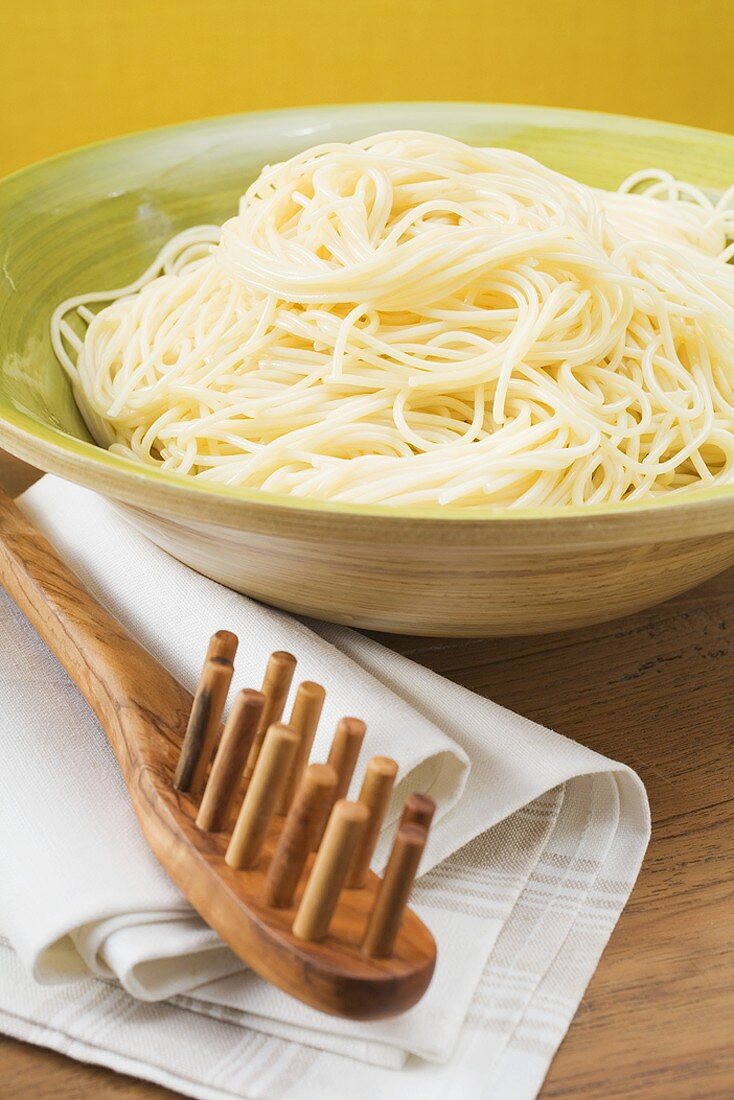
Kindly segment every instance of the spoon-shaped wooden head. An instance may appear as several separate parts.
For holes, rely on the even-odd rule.
[[[391,767],[378,766],[383,778],[366,781],[357,804],[338,797],[347,789],[355,761],[354,748],[363,731],[356,719],[340,730],[324,774],[315,782],[302,753],[304,737],[312,738],[322,695],[311,687],[302,701],[298,728],[279,724],[296,662],[288,653],[272,655],[262,692],[246,692],[236,700],[225,730],[220,734],[220,719],[231,677],[236,638],[222,631],[211,645],[195,699],[91,597],[49,544],[0,490],[0,581],[57,657],[95,711],[115,751],[142,830],[153,852],[202,917],[256,973],[313,1007],[329,1013],[365,1020],[396,1014],[414,1005],[429,986],[437,952],[431,933],[405,904],[427,832],[419,821],[400,828],[384,882],[366,869],[379,828],[372,814],[384,812]]]

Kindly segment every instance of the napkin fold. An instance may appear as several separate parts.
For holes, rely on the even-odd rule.
[[[357,712],[369,726],[362,758],[384,753],[397,759],[400,777],[374,864],[383,865],[405,791],[426,790],[438,801],[436,818],[414,893],[414,906],[436,935],[440,957],[431,987],[419,1005],[397,1019],[361,1024],[333,1019],[299,1004],[248,971],[191,910],[143,843],[111,751],[95,718],[53,657],[5,595],[0,602],[4,658],[0,675],[0,837],[0,1026],[9,1033],[155,1080],[196,1097],[342,1098],[346,1072],[351,1096],[513,1097],[535,1096],[634,881],[650,834],[647,804],[641,782],[631,770],[491,703],[346,628],[303,622],[242,597],[194,573],[152,545],[132,527],[128,516],[86,490],[46,476],[22,498],[21,507],[103,604],[191,691],[195,686],[209,634],[224,626],[240,635],[235,684],[259,685],[268,652],[289,648],[298,658],[297,678],[326,681],[327,699],[313,757],[323,759],[338,716]],[[69,983],[50,991],[37,983]]]

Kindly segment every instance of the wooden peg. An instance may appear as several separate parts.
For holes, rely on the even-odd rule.
[[[334,804],[322,843],[318,852],[292,927],[294,936],[307,941],[319,942],[325,937],[352,859],[368,821],[368,810],[363,804],[342,799]]]
[[[272,724],[280,722],[296,665],[296,658],[290,653],[283,651],[275,651],[269,658],[261,690],[266,700],[259,727],[249,754],[244,773],[244,783],[249,783],[255,768],[266,733]]]
[[[411,793],[405,798],[401,819],[399,825],[416,824],[428,831],[434,815],[436,806],[434,800],[424,793]]]
[[[314,827],[321,821],[324,808],[331,800],[337,784],[337,774],[330,765],[310,764],[304,772],[284,824],[266,876],[264,896],[266,904],[278,908],[290,906],[311,849]]]
[[[194,699],[187,728],[174,778],[174,788],[188,793],[194,798],[198,797],[205,783],[207,771],[218,737],[222,714],[233,673],[232,663],[225,658],[215,657],[205,662]]]
[[[205,660],[221,657],[226,659],[233,663],[238,646],[238,639],[236,634],[226,630],[218,630],[210,639]]]
[[[299,736],[287,726],[277,723],[269,727],[263,743],[263,748],[242,805],[225,858],[228,865],[236,869],[252,867],[259,858],[266,833],[277,804],[287,772],[298,748]]]
[[[343,799],[346,795],[352,778],[366,730],[365,724],[360,718],[346,717],[339,721],[329,754],[328,763],[337,770],[338,779],[336,800]]]
[[[365,723],[358,718],[346,717],[339,720],[332,743],[327,763],[336,770],[338,778],[337,787],[333,797],[332,804],[346,796],[355,768],[366,729]],[[325,814],[314,834],[313,849],[317,849],[323,837],[331,807],[327,806]]]
[[[261,692],[245,689],[237,694],[218,749],[204,793],[196,821],[197,827],[205,831],[220,831],[228,827],[233,809],[240,787],[243,769],[258,727],[265,700]]]
[[[416,1005],[430,983],[436,960],[436,945],[428,929],[411,909],[405,911],[392,958],[371,958],[360,949],[379,883],[370,871],[365,889],[345,891],[332,917],[326,941],[312,943],[294,936],[291,927],[307,883],[303,880],[314,862],[322,866],[314,881],[349,858],[351,844],[329,840],[328,849],[345,847],[341,859],[316,860],[310,856],[290,907],[281,910],[262,903],[268,866],[286,819],[271,820],[258,865],[247,871],[234,870],[224,863],[225,833],[204,833],[194,825],[199,804],[171,787],[182,735],[194,701],[190,693],[93,599],[48,543],[0,489],[0,583],[46,641],[96,713],[116,754],[138,821],[157,859],[199,912],[243,962],[263,978],[317,1010],[357,1021],[386,1018]],[[186,773],[198,757],[190,745]],[[308,934],[310,921],[307,907],[301,916]],[[368,810],[359,803],[351,812],[367,816]],[[256,794],[257,771],[249,795]],[[202,722],[195,733],[201,745]],[[225,681],[232,665],[225,661]]]
[[[397,764],[393,759],[383,756],[376,756],[369,761],[365,773],[360,794],[359,801],[367,807],[369,815],[368,823],[350,869],[346,885],[350,888],[360,888],[364,886],[369,866],[377,841],[397,773]]]
[[[426,829],[414,824],[399,826],[385,873],[382,880],[368,924],[363,944],[363,950],[368,956],[385,958],[391,956],[426,841]]]
[[[315,734],[321,714],[325,697],[325,690],[319,683],[305,681],[299,685],[289,723],[290,727],[300,734],[301,740],[294,764],[283,788],[278,813],[287,814],[309,759]]]

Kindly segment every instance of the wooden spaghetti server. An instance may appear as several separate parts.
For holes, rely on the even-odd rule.
[[[348,801],[347,794],[366,727],[358,718],[340,719],[326,763],[308,763],[324,697],[324,688],[307,680],[298,687],[287,724],[282,721],[296,662],[288,652],[273,653],[268,661],[262,689],[238,692],[223,731],[221,720],[233,673],[237,637],[224,630],[212,637],[194,698],[89,595],[47,541],[0,490],[0,582],[57,657],[99,718],[117,757],[143,833],[155,855],[200,915],[254,971],[291,995],[324,1012],[367,1021],[399,1013],[416,1004],[429,985],[437,958],[434,938],[407,903],[434,810],[426,795],[408,795],[382,880],[368,869],[396,776],[395,761],[375,756],[366,767],[358,800]]]

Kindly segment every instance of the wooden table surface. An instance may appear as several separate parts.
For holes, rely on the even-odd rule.
[[[730,699],[734,682],[734,568],[697,589],[655,609],[612,623],[553,636],[467,641],[386,637],[382,640],[451,679],[636,768],[647,787],[653,812],[653,838],[638,882],[546,1081],[541,1097],[604,1100],[730,1100],[734,1095],[734,721]],[[0,1036],[0,1096],[21,1100],[76,1100],[83,1095],[102,1100],[161,1100],[175,1093]],[[18,493],[38,474],[0,455],[0,482]]]

